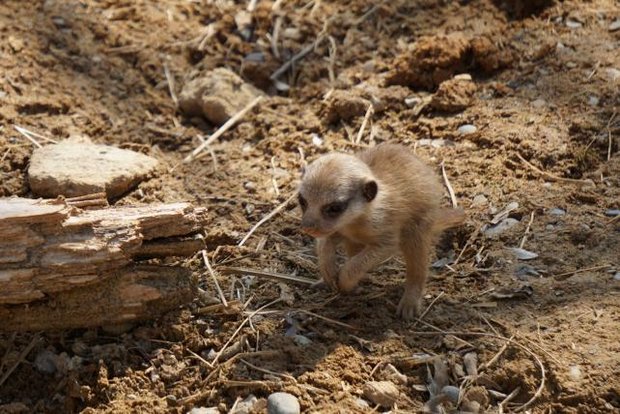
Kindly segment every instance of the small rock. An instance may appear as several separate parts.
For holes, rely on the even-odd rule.
[[[518,259],[523,260],[530,260],[538,257],[538,254],[521,248],[508,248]]]
[[[405,98],[405,105],[408,107],[412,108],[422,102],[422,99],[418,97],[407,97],[409,98]]]
[[[613,277],[613,280],[618,281],[620,281],[620,272],[616,272]]]
[[[258,399],[252,394],[250,394],[243,400],[237,404],[237,406],[234,411],[231,411],[231,414],[249,414],[258,401]]]
[[[37,196],[52,198],[62,195],[69,197],[74,197],[99,192],[105,192],[108,198],[118,197],[127,192],[154,171],[158,164],[157,160],[146,155],[132,151],[105,145],[99,145],[70,138],[55,145],[48,145],[34,150],[28,171],[28,177],[31,190]]]
[[[581,380],[583,376],[582,373],[581,369],[579,365],[574,365],[569,368],[569,375],[573,381],[577,381]]]
[[[477,354],[474,352],[470,352],[466,354],[465,354],[463,358],[463,363],[464,363],[467,374],[471,376],[476,376],[478,372],[477,369],[477,362],[478,364]]]
[[[256,191],[256,183],[252,182],[253,181],[248,181],[243,184],[243,185],[246,190],[252,192]]]
[[[327,122],[331,124],[336,123],[341,120],[346,121],[350,120],[356,117],[360,117],[364,116],[371,102],[360,95],[358,91],[340,90],[335,90],[327,100],[325,107],[325,118]]]
[[[300,405],[296,397],[291,394],[283,392],[277,392],[272,394],[268,397],[267,404],[267,408],[268,414],[299,414],[301,411]]]
[[[300,30],[298,28],[294,27],[288,27],[282,31],[282,34],[283,38],[287,39],[296,40],[301,40],[302,38],[302,34]]]
[[[531,104],[533,107],[539,109],[544,107],[548,104],[547,103],[544,99],[539,99],[541,98],[534,100]]]
[[[38,371],[47,374],[52,374],[56,373],[57,369],[57,360],[58,356],[52,352],[48,350],[44,350],[39,352],[35,358],[34,365]]]
[[[588,103],[589,105],[594,107],[599,105],[600,100],[598,97],[594,96],[589,96],[588,101]]]
[[[567,213],[566,212],[564,209],[558,208],[551,208],[548,213],[551,215],[556,216],[563,216]]]
[[[467,135],[475,133],[477,131],[477,127],[473,125],[469,124],[466,124],[461,126],[457,129],[457,133],[460,135]]]
[[[441,389],[441,393],[446,395],[452,403],[456,404],[458,402],[460,393],[460,389],[457,387],[450,385],[446,385]]]
[[[488,228],[483,231],[484,235],[488,237],[493,237],[498,235],[518,224],[519,222],[518,220],[511,218],[506,218],[498,223],[497,225]]]
[[[245,10],[241,10],[235,14],[234,18],[237,29],[243,39],[247,41],[251,36],[252,17],[252,13]]]
[[[219,408],[215,407],[208,407],[210,408],[202,407],[195,407],[190,410],[187,414],[220,414]]]
[[[612,32],[619,30],[620,30],[620,19],[617,19],[609,25],[608,30]]]
[[[370,381],[365,384],[362,390],[365,398],[369,400],[374,404],[380,405],[384,407],[391,407],[397,399],[400,393],[396,385],[389,381]]]
[[[615,217],[620,215],[620,209],[608,209],[607,211],[606,209],[605,215],[611,217]]]
[[[317,147],[321,147],[323,143],[323,139],[317,134],[316,133],[312,133],[311,137],[312,141],[312,144]]]
[[[298,335],[294,335],[293,340],[298,346],[304,347],[308,346],[312,344],[312,340],[302,335],[296,334]]]
[[[531,266],[526,264],[520,264],[516,267],[515,271],[515,275],[521,280],[526,280],[528,275],[535,276],[541,276],[540,272],[538,270]]]
[[[403,385],[407,383],[407,376],[398,371],[396,367],[391,364],[388,364],[383,367],[380,370],[377,374],[380,379],[394,382],[394,383]]]
[[[607,68],[606,71],[606,73],[609,79],[613,82],[614,82],[620,79],[620,70],[619,70],[615,68]]]
[[[188,116],[194,116],[201,115],[214,124],[221,125],[246,106],[257,97],[265,94],[252,85],[245,82],[238,75],[226,68],[217,68],[185,83],[179,95],[179,109]]]
[[[472,207],[484,206],[488,204],[488,200],[485,195],[481,194],[479,194],[475,196],[472,201]]]
[[[20,38],[19,38],[13,36],[9,36],[7,40],[9,45],[14,52],[17,53],[21,51],[24,47],[24,41]]]
[[[172,407],[175,406],[176,406],[177,402],[178,401],[176,396],[172,395],[167,395],[165,398],[168,405]]]
[[[584,25],[580,22],[575,20],[569,19],[565,23],[567,27],[573,29],[581,28]]]
[[[357,398],[355,401],[355,403],[359,408],[364,409],[368,409],[370,408],[369,404],[365,400],[361,398]]]

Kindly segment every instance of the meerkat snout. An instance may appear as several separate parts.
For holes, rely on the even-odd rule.
[[[403,146],[388,144],[382,144],[355,155],[331,154],[322,156],[306,167],[299,189],[299,202],[302,212],[301,229],[306,233],[316,238],[320,272],[324,282],[344,292],[350,292],[370,270],[396,253],[402,253],[406,263],[405,291],[398,306],[398,314],[405,319],[411,319],[419,312],[428,269],[428,263],[431,250],[440,232],[447,228],[461,224],[465,219],[463,211],[440,208],[441,186],[435,173]],[[340,270],[337,265],[336,249],[342,242],[348,258]]]

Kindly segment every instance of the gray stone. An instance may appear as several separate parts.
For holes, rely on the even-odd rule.
[[[472,201],[472,207],[483,206],[487,205],[488,204],[488,200],[486,196],[482,194],[479,194],[475,196]]]
[[[575,20],[569,19],[565,23],[567,27],[573,29],[581,28],[584,25],[580,22]]]
[[[187,414],[220,414],[219,408],[215,407],[208,407],[210,408],[202,407],[195,407],[190,410]]]
[[[547,104],[547,102],[543,99],[535,99],[531,104],[533,107],[539,109],[546,106]]]
[[[613,82],[614,82],[620,79],[620,70],[619,70],[615,68],[607,68],[606,71],[607,77]]]
[[[477,131],[477,127],[473,125],[469,124],[466,124],[461,126],[457,129],[457,133],[460,135],[467,135],[475,133]]]
[[[447,385],[442,388],[441,393],[447,396],[451,402],[456,403],[458,402],[460,393],[460,389],[457,387],[449,385]]]
[[[511,218],[506,218],[498,223],[497,225],[488,228],[484,230],[484,235],[488,237],[492,237],[497,236],[502,233],[519,223],[519,221],[515,219]]]
[[[201,115],[216,125],[221,125],[246,106],[254,99],[264,93],[252,85],[247,83],[235,73],[225,68],[217,68],[187,82],[179,95],[179,107],[188,117]]]
[[[548,213],[551,215],[556,216],[563,216],[567,213],[566,212],[564,209],[558,208],[551,208]]]
[[[608,209],[607,211],[606,209],[605,215],[611,217],[615,217],[620,215],[620,209]]]
[[[298,335],[300,334],[293,336],[293,341],[299,346],[304,347],[309,346],[311,343],[312,345],[312,340],[302,335]]]
[[[299,402],[296,397],[291,394],[283,392],[277,392],[272,394],[268,397],[267,404],[267,408],[268,414],[299,414],[301,410]]]
[[[82,138],[65,140],[55,145],[49,145],[36,149],[33,153],[28,171],[28,177],[31,190],[37,196],[52,198],[61,195],[68,197],[74,197],[99,192],[105,192],[108,198],[118,197],[127,192],[154,171],[158,164],[157,160],[146,155],[132,151],[105,145],[94,144]]]
[[[613,280],[618,281],[620,281],[620,272],[616,272],[613,277]]]
[[[370,381],[365,384],[362,390],[365,398],[373,403],[373,404],[385,407],[391,407],[396,401],[400,393],[400,392],[396,385],[389,381]]]
[[[611,23],[610,24],[608,28],[609,31],[613,32],[619,30],[620,30],[620,19],[617,19]]]
[[[538,257],[538,254],[521,248],[507,248],[518,258],[516,259],[525,260],[529,260],[534,259]]]
[[[252,411],[253,407],[257,404],[258,400],[253,394],[250,394],[243,400],[237,404],[234,411],[231,411],[231,414],[248,414]]]

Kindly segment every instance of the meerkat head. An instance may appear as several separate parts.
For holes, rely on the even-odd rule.
[[[325,237],[336,232],[349,224],[367,212],[370,205],[376,197],[379,190],[378,185],[369,167],[359,159],[351,155],[336,153],[322,156],[307,166],[302,176],[302,180],[299,189],[299,204],[303,213],[301,223],[302,231],[314,237]]]

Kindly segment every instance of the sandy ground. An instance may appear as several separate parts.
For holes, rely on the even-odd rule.
[[[285,1],[274,11],[272,2],[259,0],[250,25],[240,28],[234,19],[248,2],[165,0],[8,1],[0,3],[0,196],[30,196],[26,175],[32,145],[13,129],[17,125],[57,140],[76,134],[153,155],[164,165],[156,175],[116,203],[133,204],[186,200],[209,208],[212,224],[207,230],[207,243],[216,271],[230,266],[317,278],[311,239],[298,233],[299,212],[293,204],[265,224],[241,248],[236,245],[258,220],[294,193],[302,161],[333,150],[350,151],[384,141],[404,143],[438,170],[441,162],[468,217],[466,225],[444,236],[433,260],[458,257],[457,263],[433,269],[424,306],[431,305],[422,322],[403,323],[394,316],[405,268],[397,258],[380,267],[354,296],[342,296],[296,284],[236,275],[221,276],[220,283],[233,304],[229,310],[207,308],[205,297],[157,321],[146,322],[119,336],[96,330],[47,333],[0,387],[0,412],[186,412],[193,407],[217,407],[227,413],[238,399],[252,394],[262,400],[254,409],[260,413],[269,393],[282,389],[297,396],[305,412],[371,412],[359,402],[365,382],[381,377],[388,362],[405,376],[393,412],[419,412],[428,400],[428,358],[445,361],[451,383],[488,412],[496,412],[504,396],[518,390],[503,411],[519,410],[529,401],[531,412],[591,413],[616,412],[620,409],[620,279],[620,231],[607,210],[620,208],[620,31],[609,28],[620,16],[619,3],[609,0],[551,2],[548,7],[530,8],[519,2],[417,0],[387,2]],[[226,66],[270,95],[212,147],[217,163],[209,156],[172,169],[216,127],[201,119],[189,119],[176,111],[163,68],[168,67],[177,92],[192,72]],[[469,72],[476,86],[472,101],[459,110],[426,104],[442,78]],[[0,335],[1,374],[6,375],[33,338],[32,334]],[[268,76],[299,51],[321,35],[324,40],[279,80],[291,86],[288,92],[276,92]],[[248,314],[281,297],[256,315],[230,343],[245,353],[221,357],[214,367],[205,362],[220,350]],[[519,205],[506,214],[518,223],[495,237],[486,237],[484,227],[513,201]],[[34,359],[45,350],[73,362],[54,374],[40,372]],[[463,379],[463,358],[475,352],[481,374],[474,380]],[[366,111],[358,99],[371,99],[376,105],[359,145],[354,142]],[[517,259],[508,248],[520,246],[539,255],[528,261]],[[282,24],[276,57],[270,41],[278,17]],[[411,59],[414,42],[424,43],[428,54]],[[217,297],[210,278],[201,283],[208,297]],[[197,257],[183,264],[205,274]],[[462,125],[475,125],[475,133],[460,134]],[[246,57],[260,52],[259,63]],[[482,365],[498,355],[490,367]]]

